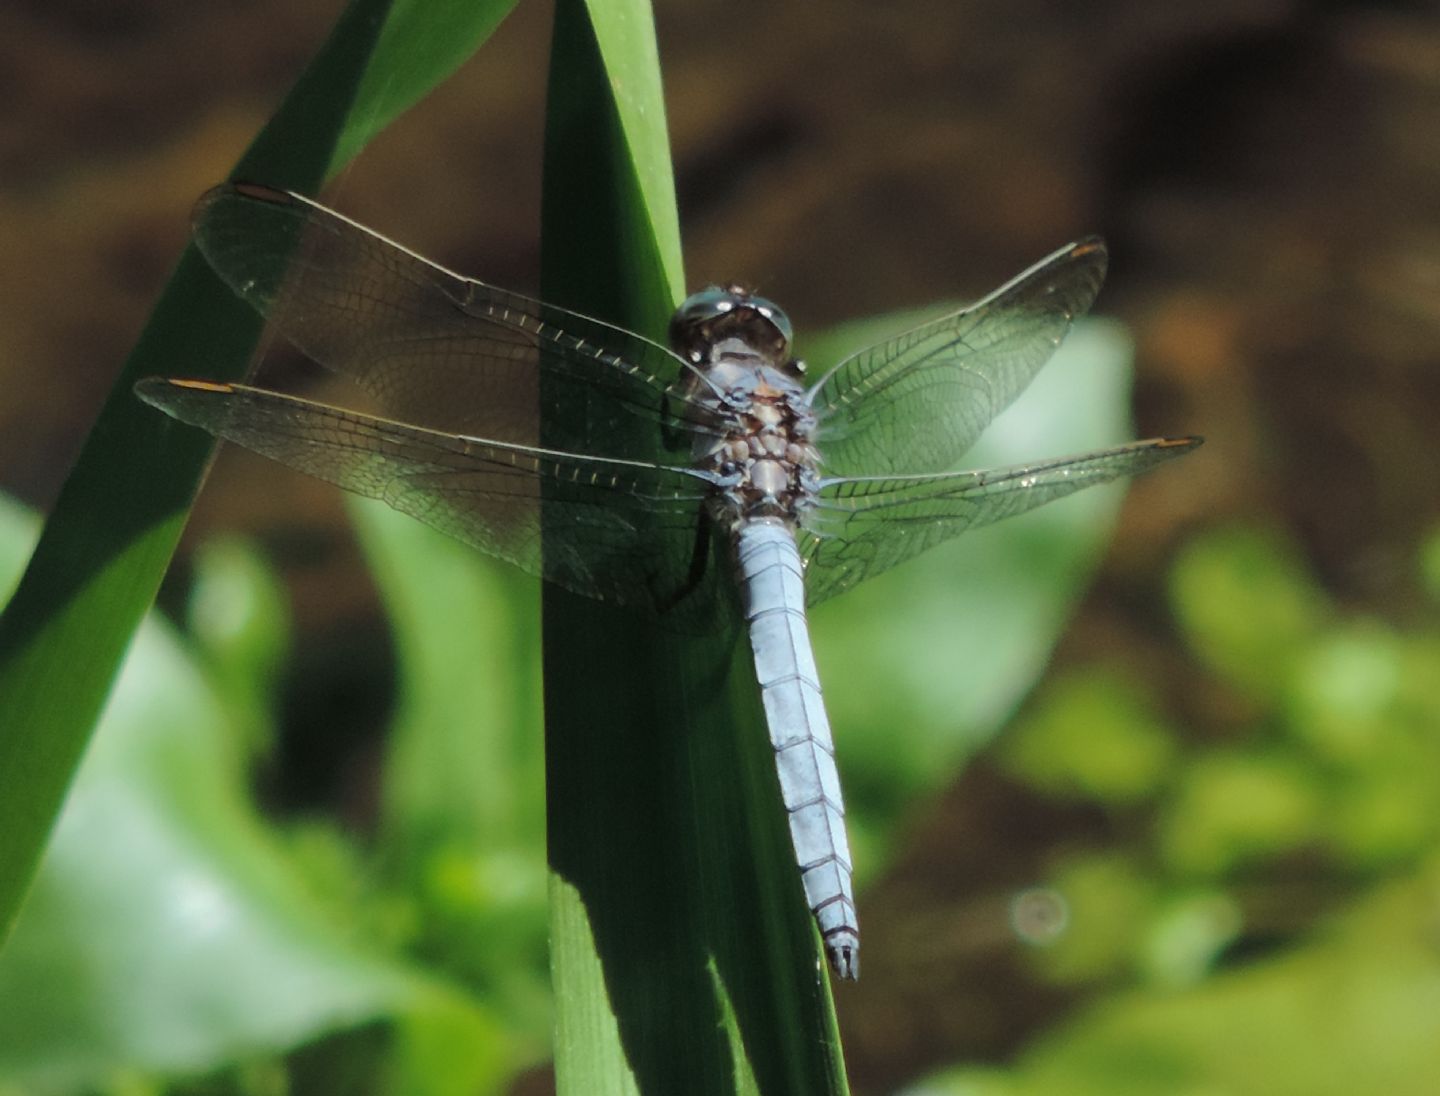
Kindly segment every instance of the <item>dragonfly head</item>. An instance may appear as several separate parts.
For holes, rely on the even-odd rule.
[[[738,285],[711,286],[688,297],[675,312],[670,323],[669,335],[672,348],[688,360],[698,364],[709,360],[711,349],[724,340],[737,340],[772,364],[784,366],[789,364],[789,346],[793,338],[793,329],[787,315],[769,300],[753,294]]]

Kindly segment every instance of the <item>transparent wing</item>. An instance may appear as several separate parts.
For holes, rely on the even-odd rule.
[[[1091,237],[1060,249],[979,302],[856,353],[838,363],[811,389],[809,399],[819,419],[818,442],[826,472],[847,476],[899,475],[951,471],[995,416],[1020,394],[1066,336],[1075,317],[1089,309],[1103,281],[1107,257],[1103,241]]]
[[[515,444],[537,444],[541,397],[552,379],[585,397],[547,410],[547,443],[579,453],[615,453],[616,435],[652,437],[642,431],[613,429],[618,420],[637,415],[658,423],[703,426],[710,420],[674,384],[690,367],[664,347],[629,331],[457,275],[300,195],[243,182],[212,188],[196,205],[193,228],[196,244],[219,275],[304,353],[372,394],[384,416],[442,431]]]
[[[800,550],[806,561],[807,600],[813,604],[849,588],[967,530],[1020,514],[1079,490],[1141,472],[1195,449],[1201,438],[1150,439],[1092,453],[1002,469],[916,476],[829,479],[822,482],[817,506],[805,516],[800,536]]]
[[[567,454],[445,434],[248,386],[149,378],[136,385],[140,397],[178,419],[347,490],[378,499],[475,548],[579,594],[666,616],[684,628],[687,615],[708,612],[717,587],[703,504],[711,479],[702,471]],[[542,505],[546,532],[544,553],[541,548]]]

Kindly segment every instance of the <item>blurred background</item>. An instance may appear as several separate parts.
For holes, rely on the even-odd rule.
[[[968,765],[930,774],[934,789],[907,805],[845,772],[891,821],[861,895],[867,936],[865,980],[837,1000],[854,1090],[886,1094],[931,1076],[927,1092],[1426,1091],[1440,1066],[1440,444],[1440,18],[1425,4],[1002,0],[875,4],[658,0],[657,16],[689,283],[742,279],[783,304],[803,335],[867,315],[982,294],[1069,239],[1100,232],[1111,245],[1110,277],[1095,311],[1124,325],[1134,343],[1133,435],[1203,433],[1204,449],[1132,486],[1096,572],[1034,676],[970,739]],[[0,13],[0,490],[46,510],[187,237],[188,208],[234,161],[330,28],[337,3],[12,0]],[[269,703],[278,733],[257,781],[275,817],[328,816],[363,834],[375,812],[395,652],[380,596],[337,493],[227,451],[198,503],[165,604],[182,616],[199,547],[239,530],[277,570],[291,639]],[[369,146],[326,197],[334,207],[448,266],[524,292],[538,287],[539,196],[548,6],[524,3],[471,63]],[[517,1079],[519,1091],[546,1091],[540,1066]]]

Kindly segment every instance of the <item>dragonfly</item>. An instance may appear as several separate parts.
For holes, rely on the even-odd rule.
[[[302,195],[257,184],[231,182],[205,193],[195,209],[194,241],[219,276],[304,354],[352,383],[376,409],[350,409],[247,384],[155,377],[138,382],[138,397],[181,421],[361,495],[378,498],[457,539],[575,593],[620,605],[681,631],[714,626],[726,611],[744,620],[802,886],[832,970],[839,979],[858,978],[860,936],[835,748],[809,638],[806,609],[961,533],[1191,452],[1202,439],[1166,436],[1007,468],[955,471],[985,426],[1020,394],[1095,299],[1107,268],[1106,246],[1093,236],[1062,247],[977,302],[853,352],[807,385],[788,316],[771,301],[735,285],[711,286],[687,298],[674,313],[665,342],[451,272]]]

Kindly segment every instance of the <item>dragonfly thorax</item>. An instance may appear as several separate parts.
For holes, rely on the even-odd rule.
[[[791,522],[812,506],[817,486],[818,453],[814,445],[815,419],[805,398],[805,389],[786,371],[757,363],[749,354],[722,358],[700,372],[709,391],[699,398],[713,407],[713,431],[698,435],[691,455],[697,466],[714,472],[726,485],[712,500],[712,513],[722,526],[732,526],[744,520],[765,516]]]

